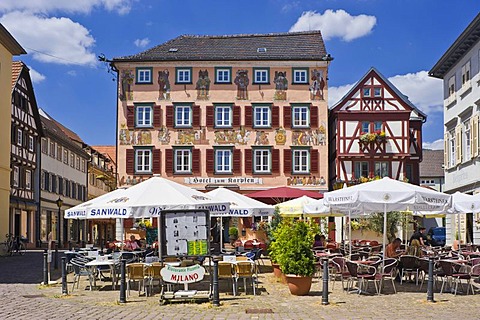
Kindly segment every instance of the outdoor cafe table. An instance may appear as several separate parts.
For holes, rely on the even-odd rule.
[[[116,261],[112,259],[95,259],[85,264],[85,266],[89,267],[93,273],[95,269],[96,268],[100,266],[108,266],[110,269],[112,276],[112,289],[115,290],[116,277],[115,264]],[[96,277],[94,277],[94,285],[96,288]]]

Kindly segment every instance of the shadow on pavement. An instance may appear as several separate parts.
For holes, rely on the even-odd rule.
[[[7,283],[34,284],[40,284],[43,280],[43,251],[28,251],[24,256],[16,255],[8,257],[0,257],[0,283],[6,284]],[[61,257],[64,253],[59,253],[58,271],[53,269],[53,262],[51,266],[51,271],[50,280],[58,280],[61,276]]]

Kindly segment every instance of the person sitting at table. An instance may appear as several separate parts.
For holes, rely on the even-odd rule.
[[[135,250],[140,249],[140,247],[135,237],[135,235],[131,235],[130,237],[130,241],[127,241],[126,244],[125,249],[131,251]]]
[[[313,247],[315,248],[319,247],[321,248],[325,248],[326,246],[326,239],[324,235],[322,235],[316,234],[314,237],[314,242]]]
[[[399,258],[403,253],[402,251],[398,251],[400,247],[401,243],[401,239],[399,238],[395,238],[391,243],[386,246],[386,252],[385,250],[386,257],[391,258]]]

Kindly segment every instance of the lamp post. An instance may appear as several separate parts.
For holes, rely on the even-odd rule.
[[[59,197],[56,201],[57,207],[58,207],[57,224],[57,244],[59,248],[61,245],[61,223],[60,225],[61,217],[61,208],[63,204],[63,200]]]

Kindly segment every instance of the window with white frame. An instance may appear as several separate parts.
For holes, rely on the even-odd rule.
[[[23,141],[23,131],[21,129],[17,129],[17,145],[21,146]]]
[[[269,82],[269,69],[256,69],[255,67],[254,72],[253,84],[268,84]]]
[[[271,110],[269,106],[255,105],[257,106],[253,106],[253,112],[254,116],[253,125],[255,128],[266,127],[270,127],[271,125]]]
[[[382,88],[380,87],[374,87],[374,97],[381,97],[382,95]]]
[[[270,173],[271,171],[271,150],[268,148],[254,148],[253,151],[253,169],[255,173]]]
[[[215,149],[215,173],[232,173],[232,164],[233,160],[232,157],[232,153],[233,153],[231,149]]]
[[[462,154],[463,158],[463,162],[467,161],[471,159],[471,133],[470,118],[463,122],[463,140],[462,138],[463,146],[463,150]]]
[[[295,174],[302,174],[309,173],[310,167],[309,169],[310,161],[310,153],[308,149],[294,149],[293,151],[292,149],[293,157],[293,166],[292,166],[294,175]]]
[[[14,187],[18,187],[19,185],[19,167],[15,166],[13,166],[13,185]]]
[[[192,73],[192,69],[190,68],[176,68],[176,83],[181,84],[188,84],[192,83],[192,79],[191,75]]]
[[[191,127],[192,125],[192,107],[189,105],[176,105],[175,108],[175,127]]]
[[[31,190],[32,186],[32,172],[30,170],[26,170],[25,173],[25,187],[27,190]]]
[[[463,65],[461,70],[462,76],[461,74],[462,80],[462,86],[467,85],[470,80],[470,59],[468,62]]]
[[[174,151],[174,167],[175,173],[191,173],[192,149],[188,148],[175,148]]]
[[[137,148],[139,149],[135,149],[135,172],[138,173],[150,173],[152,170],[152,150],[150,149],[143,149]]]
[[[135,126],[138,127],[151,127],[153,124],[152,119],[152,115],[153,111],[152,106],[148,105],[139,105],[135,106],[136,115],[135,119],[136,121]]]
[[[35,141],[33,136],[29,136],[28,150],[30,151],[34,151],[34,146],[35,142],[33,141]]]
[[[68,165],[68,149],[64,148],[63,162]]]
[[[453,75],[453,76],[449,78],[448,83],[448,96],[451,96],[455,94],[455,75]]]
[[[215,68],[216,77],[215,80],[216,83],[231,83],[231,68],[222,68],[218,67],[220,68]]]
[[[70,156],[70,165],[73,169],[75,165],[75,153],[74,155],[71,151]]]
[[[46,138],[41,138],[41,149],[42,153],[47,154],[48,152],[48,142]]]
[[[370,123],[365,121],[363,121],[362,124],[362,133],[368,133],[370,130]]]
[[[215,107],[215,126],[218,127],[231,127],[232,125],[232,108],[231,106],[223,105],[218,105],[216,106]]]
[[[374,124],[374,132],[381,132],[383,128],[382,127],[382,121],[375,121]]]
[[[76,169],[79,170],[80,170],[80,158],[78,155],[76,158]]]
[[[369,165],[367,161],[357,161],[359,162],[354,162],[354,178],[357,179],[361,177],[365,177],[365,178],[369,177]]]
[[[387,162],[375,162],[374,167],[375,176],[382,177],[388,177],[389,175],[389,163]]]
[[[456,144],[455,131],[453,130],[449,132],[449,167],[454,167],[456,164]]]
[[[363,96],[366,97],[370,97],[371,95],[371,88],[367,87],[368,88],[363,88]]]
[[[50,141],[50,156],[54,158],[55,158],[55,154],[56,150],[55,143],[54,141]]]
[[[293,69],[293,83],[296,84],[307,84],[308,82],[308,70],[306,69]]]
[[[136,82],[138,84],[151,84],[152,82],[152,68],[137,68],[136,71],[137,75]]]
[[[87,160],[83,159],[81,161],[81,170],[82,172],[86,172],[86,161]]]
[[[62,152],[62,146],[59,144],[57,144],[57,152],[56,157],[57,155],[57,160],[62,161],[62,157],[63,153]]]
[[[292,119],[293,127],[308,127],[309,125],[309,107],[307,106],[293,106],[292,109]]]

